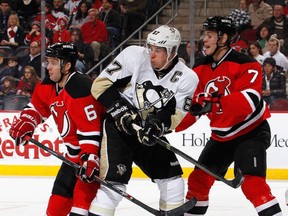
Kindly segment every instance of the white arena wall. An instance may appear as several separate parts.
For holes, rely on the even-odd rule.
[[[5,176],[55,176],[59,168],[61,161],[57,158],[34,145],[30,143],[25,146],[16,147],[14,142],[9,135],[8,132],[12,122],[20,114],[17,112],[3,112],[0,112],[0,175]],[[267,151],[268,165],[267,179],[288,180],[288,113],[271,113],[272,117],[268,120],[270,124],[272,133],[271,146]],[[203,117],[191,127],[184,131],[179,133],[172,133],[166,136],[172,145],[197,160],[200,153],[210,136],[210,130],[207,117]],[[48,146],[58,152],[63,154],[66,149],[58,133],[53,120],[50,117],[46,122],[38,126],[33,136],[33,138]],[[187,178],[194,165],[180,157],[178,157],[183,168],[184,177]],[[135,166],[133,170],[133,177],[145,178],[146,176]],[[232,165],[227,174],[226,178],[233,178],[233,167]]]

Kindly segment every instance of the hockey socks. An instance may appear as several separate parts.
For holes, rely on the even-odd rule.
[[[253,204],[259,216],[282,216],[281,209],[278,202],[274,196],[271,193],[270,187],[268,185],[264,177],[250,176],[245,176],[245,178],[244,182],[241,187],[243,192],[248,200]]]
[[[71,209],[73,202],[72,198],[68,198],[54,194],[50,196],[50,197],[48,205],[46,212],[47,216],[67,216],[69,213]]]

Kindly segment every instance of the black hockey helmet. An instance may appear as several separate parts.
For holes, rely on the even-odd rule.
[[[52,57],[57,58],[61,60],[65,60],[71,62],[72,65],[75,66],[76,61],[78,57],[78,53],[77,48],[76,46],[70,43],[66,43],[60,42],[58,43],[56,43],[48,47],[46,51],[46,57]]]
[[[203,25],[203,30],[206,31],[208,30],[217,32],[218,33],[218,37],[221,38],[225,32],[228,36],[228,38],[227,43],[230,44],[231,42],[231,40],[236,33],[236,28],[231,18],[219,16],[213,16],[215,17],[211,17],[206,20]]]

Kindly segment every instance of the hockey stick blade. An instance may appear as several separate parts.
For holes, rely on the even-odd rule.
[[[181,216],[186,212],[191,209],[196,205],[197,201],[197,200],[194,196],[192,199],[186,202],[182,205],[178,207],[168,211],[162,211],[160,212],[160,216]]]
[[[153,208],[147,205],[130,195],[124,191],[114,186],[114,185],[95,175],[94,178],[97,182],[104,185],[111,190],[115,192],[137,205],[141,207],[152,214],[158,216],[178,216],[182,215],[190,209],[194,207],[195,206],[197,201],[196,198],[193,198],[182,205],[178,207],[168,211],[160,211]],[[76,169],[80,169],[80,165],[77,164],[64,157],[64,156],[57,152],[53,150],[34,139],[29,136],[25,136],[25,140],[30,142],[34,144],[40,148],[46,151],[61,160],[68,165]]]
[[[217,174],[210,170],[208,168],[201,164],[196,160],[178,149],[174,147],[167,142],[154,135],[153,136],[155,140],[156,138],[157,143],[169,150],[177,154],[182,157],[188,161],[192,163],[197,167],[201,169],[207,173],[214,177],[218,180],[221,181],[229,186],[233,188],[237,188],[243,183],[244,179],[244,178],[240,169],[237,169],[236,172],[235,178],[231,180],[228,180],[218,174]]]

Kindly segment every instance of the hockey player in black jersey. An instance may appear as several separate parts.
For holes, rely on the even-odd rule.
[[[160,191],[159,209],[166,211],[179,206],[184,202],[184,185],[182,177],[182,170],[175,154],[156,143],[152,136],[155,135],[164,139],[164,135],[175,128],[186,114],[187,101],[190,101],[199,80],[194,72],[178,59],[177,51],[181,41],[180,32],[175,28],[167,26],[161,26],[147,35],[147,47],[131,46],[123,50],[94,81],[92,88],[92,95],[106,107],[108,116],[104,123],[104,129],[101,147],[100,176],[124,191],[131,177],[133,161],[156,184]],[[97,195],[93,201],[89,210],[90,216],[112,216],[122,197],[101,185]],[[137,133],[132,123],[144,128]]]

